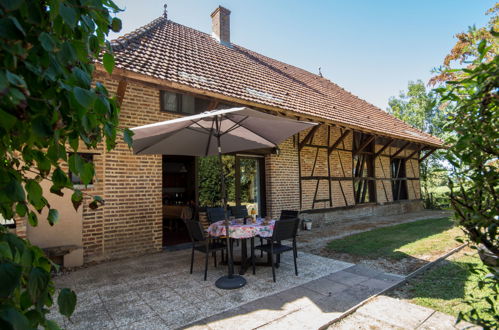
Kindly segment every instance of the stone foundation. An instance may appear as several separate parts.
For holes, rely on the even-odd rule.
[[[329,209],[305,211],[300,214],[300,218],[312,220],[313,228],[336,223],[341,221],[345,221],[372,216],[377,216],[379,217],[420,211],[424,209],[422,200],[404,200],[406,201],[401,201],[382,204],[373,204],[358,205],[350,207],[345,207],[333,209]]]

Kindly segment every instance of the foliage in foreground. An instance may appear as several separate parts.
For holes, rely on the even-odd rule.
[[[416,304],[434,309],[457,317],[460,313],[466,313],[471,311],[471,307],[464,301],[470,296],[474,296],[481,301],[476,304],[477,310],[485,319],[492,319],[494,314],[487,310],[489,306],[484,302],[483,298],[493,294],[492,290],[481,288],[479,285],[481,274],[477,274],[475,270],[487,271],[487,269],[476,254],[477,253],[462,255],[460,251],[457,255],[452,257],[438,264],[434,267],[421,275],[409,281],[408,286],[404,288],[407,293],[409,299]]]
[[[105,39],[109,31],[120,31],[122,22],[109,13],[120,10],[111,0],[53,0],[37,1],[15,0],[0,0],[0,214],[6,219],[25,217],[31,226],[36,226],[42,210],[47,210],[47,220],[52,226],[59,221],[59,213],[48,202],[40,184],[42,180],[51,180],[50,192],[61,196],[64,188],[74,189],[64,168],[79,176],[84,184],[90,183],[94,175],[93,165],[84,161],[77,153],[81,142],[90,150],[105,143],[108,150],[114,148],[118,127],[118,107],[103,85],[97,82],[92,88],[92,80],[94,69],[93,61],[102,53],[104,66],[108,72],[112,71],[115,62]],[[0,316],[1,328],[25,329],[43,327],[52,329],[57,327],[56,323],[46,320],[47,307],[51,306],[54,287],[50,277],[53,266],[38,248],[12,234],[0,233]],[[64,288],[59,295],[59,310],[63,315],[71,316],[76,298],[74,293]],[[83,192],[75,189],[71,198],[76,209],[83,201]],[[96,209],[103,200],[95,195],[89,206]],[[130,134],[125,130],[125,140],[130,143]]]
[[[451,202],[457,223],[465,231],[467,240],[474,246],[484,247],[499,259],[499,240],[497,239],[499,212],[499,104],[498,88],[499,84],[499,55],[488,60],[487,56],[494,47],[487,44],[486,40],[482,40],[477,47],[478,56],[469,67],[461,70],[457,80],[447,81],[446,86],[436,90],[442,95],[442,102],[453,102],[456,106],[449,116],[446,128],[449,132],[447,160],[453,165],[453,173],[449,180]],[[472,307],[469,312],[461,313],[458,319],[463,319],[487,328],[497,327],[499,323],[499,314],[497,310],[499,302],[499,275],[497,268],[489,267],[487,276],[483,276],[478,286],[492,292],[489,296],[477,298],[471,295],[467,301]],[[496,316],[492,319],[485,318],[476,306],[480,301],[486,301],[489,311]],[[491,31],[492,35],[498,36],[496,32]],[[476,273],[484,272],[477,268]]]

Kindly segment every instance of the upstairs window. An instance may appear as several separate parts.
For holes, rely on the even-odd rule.
[[[167,91],[160,91],[160,110],[163,112],[168,112],[180,114],[191,115],[202,112],[207,110],[211,100],[197,98],[191,95],[178,93]]]

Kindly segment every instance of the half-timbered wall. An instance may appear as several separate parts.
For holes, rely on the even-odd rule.
[[[354,138],[354,134],[342,128],[326,125],[320,125],[316,128],[312,128],[299,134],[297,147],[298,151],[300,194],[300,209],[305,210],[334,208],[355,205],[364,202],[386,203],[394,201],[392,189],[391,162],[392,156],[406,160],[406,176],[401,180],[407,185],[408,199],[420,199],[419,172],[419,153],[415,147],[408,143],[356,133]],[[372,159],[372,167],[368,172],[363,165],[367,166],[367,159]]]

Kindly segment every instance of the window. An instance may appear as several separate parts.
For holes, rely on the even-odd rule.
[[[162,112],[171,112],[181,114],[191,115],[196,113],[200,113],[207,110],[211,100],[205,99],[197,98],[191,95],[177,93],[166,91],[160,91],[160,108]]]
[[[354,187],[355,203],[359,204],[371,202],[376,202],[375,182],[374,161],[373,154],[374,156],[374,140],[371,135],[366,134],[359,132],[354,132],[354,141],[353,170],[354,181],[353,183]]]
[[[406,168],[406,163],[405,159],[395,158],[391,160],[391,168],[392,186],[393,200],[395,201],[408,199],[407,187]]]
[[[83,183],[78,175],[75,174],[70,171],[69,170],[68,175],[73,185],[83,185]],[[94,154],[90,153],[77,153],[83,160],[86,163],[93,163],[93,158]],[[88,184],[93,184],[93,179],[92,181]],[[71,156],[72,154],[68,155]]]

